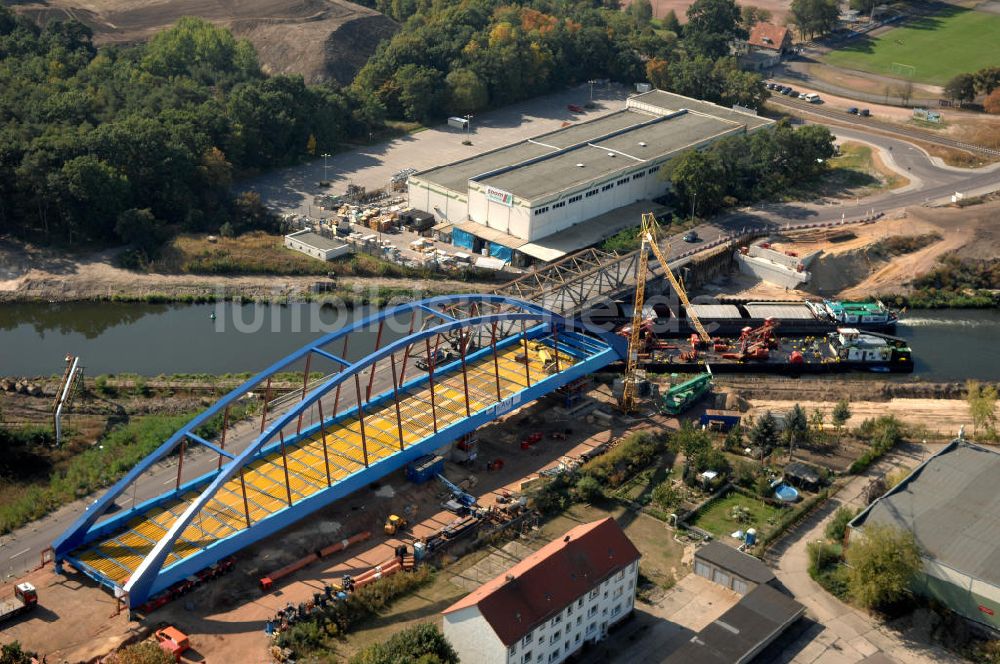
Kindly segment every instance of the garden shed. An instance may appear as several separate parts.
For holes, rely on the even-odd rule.
[[[817,470],[803,463],[797,462],[791,462],[784,469],[784,474],[786,481],[800,488],[813,492],[817,492],[821,487],[823,483],[823,479]]]

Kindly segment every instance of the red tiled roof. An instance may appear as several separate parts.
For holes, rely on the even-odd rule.
[[[781,49],[788,34],[788,28],[764,22],[758,22],[752,28],[749,36],[748,43],[753,46],[777,50]]]
[[[606,578],[636,561],[641,555],[618,524],[611,518],[574,527],[565,536],[546,545],[511,568],[505,575],[494,578],[445,610],[445,614],[476,606],[503,643],[508,646],[516,642],[542,622],[562,610],[569,604],[601,583]]]

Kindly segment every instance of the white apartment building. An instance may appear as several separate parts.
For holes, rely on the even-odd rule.
[[[597,642],[606,637],[610,627],[624,619],[633,610],[640,554],[615,521],[608,518],[573,528],[562,538],[548,544],[513,567],[504,575],[493,579],[444,611],[444,633],[463,662],[482,664],[558,664],[590,642]]]

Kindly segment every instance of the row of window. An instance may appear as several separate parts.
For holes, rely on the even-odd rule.
[[[623,185],[632,180],[636,180],[644,177],[648,174],[655,174],[659,169],[658,165],[645,171],[640,171],[629,177],[625,177],[605,185],[598,190],[596,188],[585,193],[586,197],[591,197],[599,193],[608,191],[618,185]],[[551,209],[564,207],[567,203],[571,204],[582,200],[584,194],[580,194],[569,198],[568,200],[559,202],[551,205]],[[537,216],[545,213],[551,210],[549,206],[534,209],[534,215]]]

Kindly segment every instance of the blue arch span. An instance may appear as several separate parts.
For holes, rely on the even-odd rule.
[[[313,352],[322,352],[323,347],[355,331],[362,330],[387,318],[418,309],[433,313],[445,322],[399,339],[348,365],[275,420],[241,452],[208,477],[214,477],[154,546],[124,585],[133,606],[188,575],[286,526],[308,514],[364,486],[421,455],[497,417],[507,410],[535,399],[580,376],[621,358],[621,339],[609,334],[599,334],[602,339],[587,338],[566,331],[565,319],[537,305],[503,296],[473,294],[458,296],[444,296],[408,303],[386,310],[326,336],[286,357],[235,389],[180,430],[111,489],[55,543],[57,561],[68,558],[73,550],[101,536],[135,515],[133,511],[92,528],[97,518],[141,473],[168,454],[183,438],[193,436],[192,431],[270,376]],[[319,400],[369,366],[423,339],[469,327],[520,321],[533,323],[526,336],[543,337],[561,328],[560,348],[567,352],[574,342],[587,350],[573,366],[521,391],[515,403],[487,408],[365,468],[213,544],[202,551],[162,568],[181,533],[230,478],[261,455],[270,441]],[[455,319],[437,312],[434,307],[477,303],[510,306],[512,311]],[[290,446],[314,432],[319,425],[314,425],[299,436],[285,441]],[[354,415],[349,410],[337,416],[337,421]],[[390,392],[378,398],[393,397]],[[425,376],[408,383],[419,383]],[[490,352],[486,347],[478,353]]]

